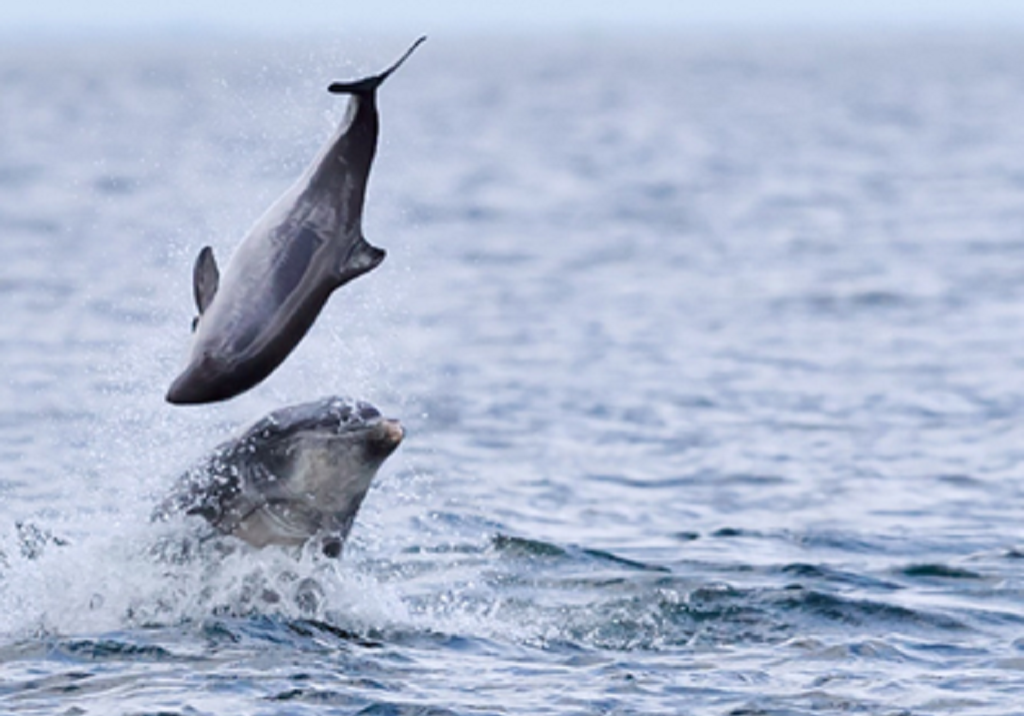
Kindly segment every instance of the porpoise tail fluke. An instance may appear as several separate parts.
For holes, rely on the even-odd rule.
[[[366,94],[374,91],[395,71],[402,65],[418,46],[426,40],[426,36],[421,36],[411,46],[392,66],[377,75],[351,82],[334,82],[328,88],[329,92],[337,94]]]

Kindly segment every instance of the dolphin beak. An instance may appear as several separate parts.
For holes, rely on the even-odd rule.
[[[372,437],[372,444],[375,451],[384,457],[386,457],[394,451],[403,440],[405,432],[401,424],[398,420],[390,419],[381,419],[374,428],[374,433]]]
[[[223,395],[223,386],[219,386],[215,375],[203,364],[197,364],[193,363],[188,366],[174,381],[167,392],[165,398],[169,403],[179,405],[206,403],[223,399],[228,396]]]
[[[175,380],[167,391],[165,398],[167,402],[178,405],[193,404],[204,402],[202,398],[202,393],[196,389],[196,384],[191,379],[190,373],[186,371]]]

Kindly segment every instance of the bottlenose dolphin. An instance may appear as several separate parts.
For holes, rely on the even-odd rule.
[[[298,546],[315,537],[320,539],[320,548],[328,557],[338,556],[358,510],[381,464],[399,445],[405,433],[397,420],[386,419],[369,403],[334,397],[280,409],[256,422],[239,437],[224,443],[203,461],[186,472],[152,517],[162,521],[177,513],[200,515],[221,534],[232,535],[254,546],[279,545]]]
[[[351,95],[347,112],[336,133],[295,184],[276,201],[243,239],[221,278],[211,247],[202,248],[193,267],[193,289],[199,316],[193,322],[194,337],[189,362],[167,391],[166,399],[173,404],[192,404],[225,400],[247,390],[266,378],[289,354],[309,330],[333,290],[378,266],[386,252],[366,242],[361,226],[367,180],[376,149],[379,127],[375,91],[426,38],[421,37],[390,67],[380,74],[352,82],[330,84],[328,91]]]

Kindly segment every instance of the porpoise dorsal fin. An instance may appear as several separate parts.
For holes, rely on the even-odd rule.
[[[360,237],[353,246],[337,270],[338,287],[371,270],[381,263],[386,256],[386,250],[370,245],[364,238]]]
[[[219,283],[219,271],[211,246],[205,246],[200,252],[195,262],[193,273],[193,293],[200,317],[212,301],[218,289]]]
[[[395,63],[378,75],[350,82],[334,82],[328,88],[329,92],[337,94],[365,94],[375,91],[393,72],[399,68],[418,46],[426,40],[426,36],[421,36],[412,45]]]

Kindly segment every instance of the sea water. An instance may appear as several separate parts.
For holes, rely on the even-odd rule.
[[[532,39],[433,37],[380,89],[381,140],[367,195],[365,236],[389,252],[381,267],[337,292],[304,342],[266,383],[228,403],[181,409],[162,400],[188,353],[193,257],[209,243],[224,265],[245,231],[302,170],[341,119],[346,99],[325,92],[328,83],[380,71],[414,38],[305,42],[287,38],[9,43],[0,54],[0,714],[1024,714],[1024,43],[1020,37],[665,37],[554,35]],[[377,476],[341,559],[201,541],[196,521],[151,524],[148,516],[178,474],[267,411],[335,393],[367,400],[407,426],[407,440]]]

